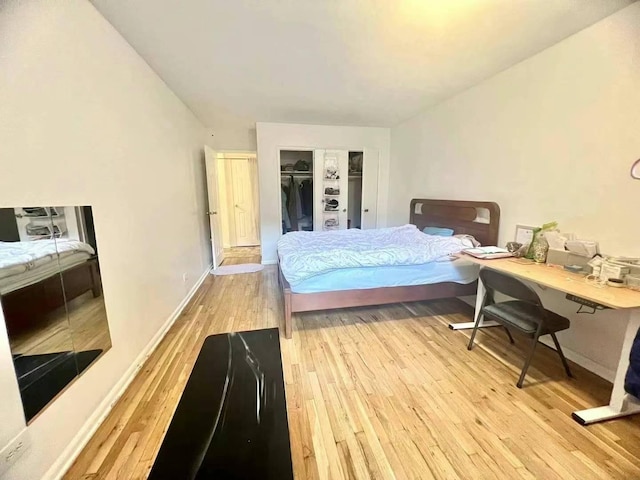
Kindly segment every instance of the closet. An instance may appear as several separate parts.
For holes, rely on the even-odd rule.
[[[359,150],[315,149],[313,150],[280,150],[280,165],[282,228],[283,233],[299,230],[315,231],[354,228],[375,228],[377,208],[378,162],[377,152]]]
[[[314,229],[314,197],[313,182],[314,152],[310,150],[280,150],[281,196],[282,228],[283,233],[303,230],[310,231]]]

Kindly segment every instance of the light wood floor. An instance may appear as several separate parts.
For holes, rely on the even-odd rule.
[[[225,265],[253,263],[260,263],[261,255],[261,246],[251,246],[249,247],[233,247],[224,249],[224,253],[225,259],[223,263]]]
[[[384,478],[553,479],[640,478],[640,418],[623,419],[582,428],[570,418],[571,411],[606,403],[611,385],[572,364],[577,379],[567,380],[554,352],[541,345],[522,391],[514,387],[522,361],[518,346],[526,343],[518,337],[514,348],[501,331],[494,329],[478,333],[479,347],[466,351],[467,334],[447,329],[448,320],[469,321],[472,310],[456,299],[296,315],[292,340],[281,339],[293,463],[296,479]],[[147,476],[205,336],[216,333],[273,327],[282,320],[282,308],[274,266],[258,273],[232,276],[209,276],[185,312],[177,321],[64,478],[88,478],[139,479]]]
[[[11,350],[13,354],[34,355],[74,350],[78,352],[96,349],[101,349],[106,352],[111,346],[110,336],[103,295],[93,298],[92,292],[88,291],[82,295],[68,302],[66,306],[62,306],[41,319],[35,328],[30,329],[10,337]]]

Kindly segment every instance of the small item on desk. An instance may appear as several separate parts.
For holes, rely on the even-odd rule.
[[[602,280],[608,280],[613,278],[623,280],[626,275],[630,273],[629,268],[618,265],[605,260],[601,266],[600,272],[600,276]]]
[[[564,265],[564,269],[570,272],[575,273],[584,273],[584,267],[580,265]]]
[[[569,265],[579,265],[583,267],[588,267],[591,257],[581,255],[565,250],[557,250],[553,248],[550,248],[547,253],[547,257],[546,262],[548,264],[564,266]]]
[[[547,241],[550,249],[559,250],[564,250],[568,239],[567,237],[556,231],[550,231],[544,234]]]
[[[638,291],[640,291],[640,275],[632,274],[630,274],[625,277],[626,283],[627,288]]]
[[[530,259],[535,260],[534,253],[536,246],[540,241],[541,237],[547,232],[556,231],[558,226],[557,222],[550,222],[545,224],[540,227],[534,229],[533,238],[525,257]],[[545,239],[544,246],[546,247],[545,254],[546,259],[546,251],[549,247],[549,246]],[[541,254],[539,253],[538,259]],[[540,252],[543,250],[538,250]]]
[[[606,260],[607,262],[612,264],[621,266],[629,269],[629,274],[640,275],[640,259],[636,258],[620,257],[608,257]]]
[[[488,246],[486,247],[482,247],[472,248],[466,249],[462,251],[464,253],[480,259],[496,259],[510,257],[514,255],[506,249],[495,246]]]
[[[522,247],[522,244],[518,242],[508,242],[506,245],[507,250],[512,253],[513,253]]]
[[[623,287],[625,282],[624,281],[623,279],[615,278],[609,278],[607,281],[607,285],[613,287],[618,288]]]
[[[507,250],[512,253],[514,257],[523,257],[526,255],[528,248],[529,244],[524,244],[517,242],[508,242],[506,246]]]
[[[590,240],[570,240],[566,242],[566,249],[573,253],[591,258],[599,253],[599,247],[598,242]]]
[[[539,235],[535,244],[533,248],[533,258],[534,262],[539,263],[545,263],[549,249],[549,245],[545,238],[543,234]]]
[[[600,276],[601,271],[601,267],[603,263],[603,260],[601,256],[595,256],[586,264],[592,268],[592,273],[594,277],[599,278]]]

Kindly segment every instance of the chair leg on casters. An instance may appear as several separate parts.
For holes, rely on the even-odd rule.
[[[479,325],[483,318],[483,316],[481,313],[478,317],[477,321],[475,323],[469,343],[467,348],[470,350],[473,348],[474,341]]]
[[[551,333],[551,336],[553,340],[556,347],[556,349],[559,355],[565,369],[566,373],[569,378],[573,378],[573,376],[571,372],[567,361],[562,350],[555,333]]]
[[[511,344],[514,344],[515,342],[513,338],[511,333],[507,327],[504,327],[504,329],[506,332]]]
[[[538,337],[534,337],[532,347],[523,367],[521,374],[517,383],[517,388],[522,388],[523,382],[528,369],[533,358],[538,341]]]

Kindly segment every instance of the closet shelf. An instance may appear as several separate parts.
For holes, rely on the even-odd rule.
[[[292,175],[307,175],[312,176],[314,172],[310,171],[281,171],[281,175],[287,176]]]

